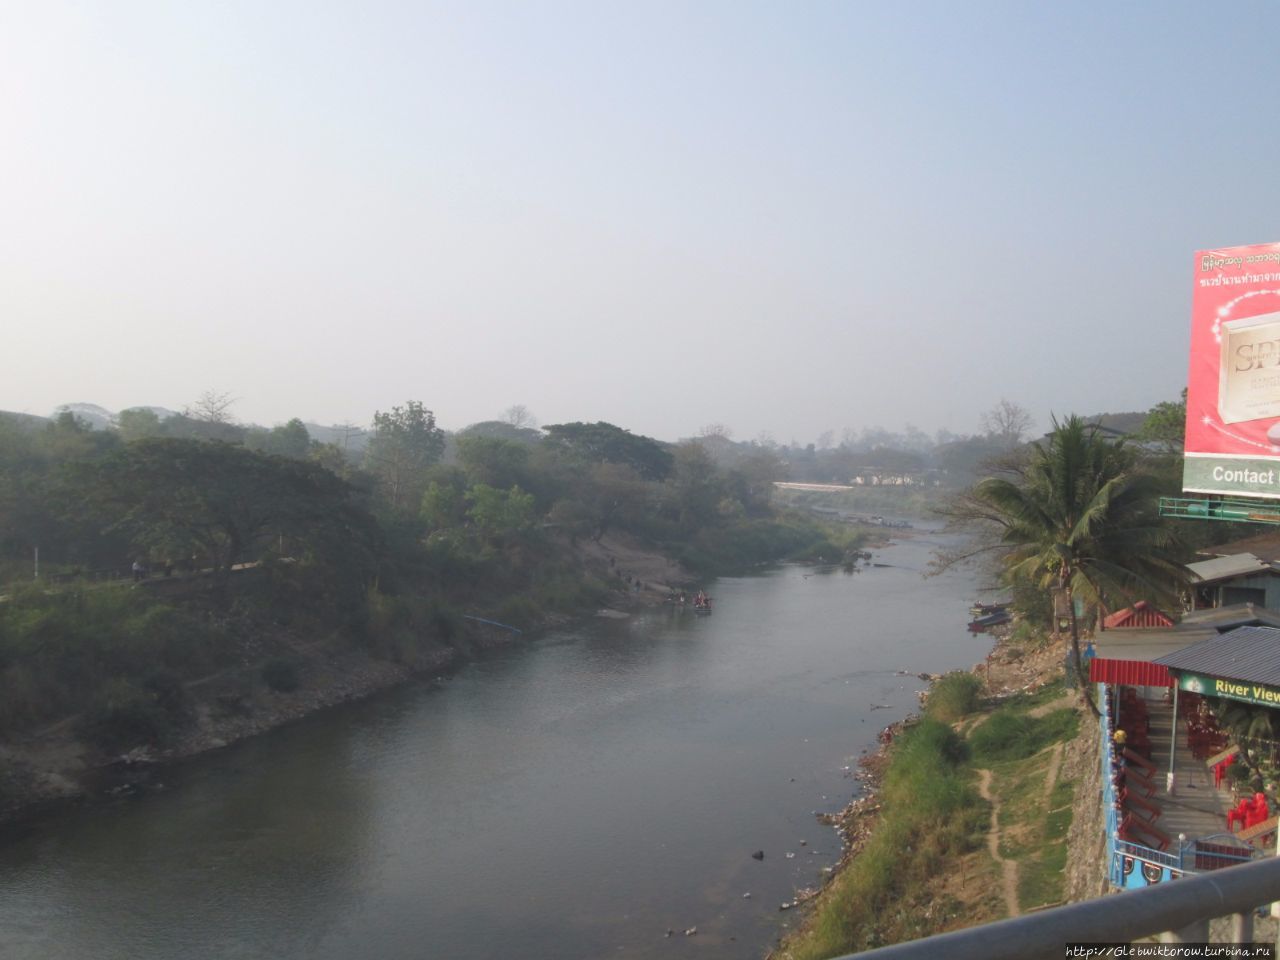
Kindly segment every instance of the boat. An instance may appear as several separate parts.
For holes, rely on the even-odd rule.
[[[977,617],[968,624],[968,631],[976,633],[986,632],[989,628],[1007,623],[1011,620],[1011,614],[1003,609],[983,616]]]
[[[983,617],[992,614],[1006,611],[1010,604],[1001,602],[993,603],[987,603],[975,602],[969,609],[971,616],[975,618]]]

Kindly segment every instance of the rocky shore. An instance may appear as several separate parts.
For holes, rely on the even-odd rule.
[[[1097,738],[1087,725],[1082,723],[1081,734],[1064,746],[1059,777],[1075,783],[1072,824],[1067,838],[1068,850],[1065,878],[1066,900],[1073,901],[1103,895],[1106,885],[1097,864],[1102,829],[1098,790]],[[837,814],[818,814],[818,819],[837,830],[845,847],[840,859],[825,877],[822,888],[804,899],[818,901],[859,856],[874,835],[883,810],[877,789],[890,762],[890,750],[897,735],[914,717],[888,727],[881,733],[879,747],[859,760],[855,776],[863,786],[862,794]],[[996,636],[991,655],[971,671],[983,680],[987,696],[998,702],[1017,693],[1032,692],[1060,677],[1066,642],[1052,642],[1029,654],[1010,642],[1007,633]],[[990,915],[989,890],[966,883],[966,876],[972,876],[973,865],[959,860],[937,877],[937,889],[963,907],[965,889],[973,890],[972,914],[963,914],[945,927],[966,926],[998,918]],[[797,938],[803,938],[812,914],[794,935],[790,936],[768,955],[769,960],[785,960],[790,957]],[[921,693],[922,702],[927,699],[928,690]],[[972,718],[960,727],[976,721]]]

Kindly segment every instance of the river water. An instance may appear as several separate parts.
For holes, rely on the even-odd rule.
[[[924,581],[920,574],[942,534],[922,533],[875,553],[878,565],[854,575],[788,565],[758,576],[716,581],[713,617],[660,607],[620,621],[594,620],[497,653],[443,678],[328,712],[164,773],[164,789],[45,817],[0,835],[0,958],[449,958],[759,958],[797,914],[778,910],[799,888],[818,884],[839,855],[838,837],[813,814],[841,809],[858,790],[847,772],[883,726],[915,708],[919,671],[940,672],[981,661],[990,642],[964,630],[976,580],[963,571]]]

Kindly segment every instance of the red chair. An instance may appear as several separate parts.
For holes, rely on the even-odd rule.
[[[1263,822],[1270,817],[1270,808],[1265,794],[1260,792],[1255,794],[1252,803],[1245,801],[1248,805],[1245,811],[1243,825],[1246,830]]]
[[[1246,819],[1253,807],[1253,801],[1249,798],[1245,798],[1240,801],[1235,808],[1228,811],[1226,818],[1226,823],[1228,831],[1233,832],[1233,826],[1237,823],[1241,824],[1242,829],[1245,825]]]
[[[1228,769],[1235,761],[1235,757],[1232,756],[1218,763],[1213,766],[1214,784],[1215,788],[1220,788],[1223,780],[1224,780]]]

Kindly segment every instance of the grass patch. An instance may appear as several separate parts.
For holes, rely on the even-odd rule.
[[[1078,730],[1078,715],[1073,708],[1062,708],[1036,718],[1021,710],[1001,709],[971,732],[969,742],[975,762],[983,766],[1023,759],[1034,755],[1051,744],[1073,738]]]
[[[836,878],[816,909],[805,936],[790,943],[783,955],[796,960],[813,960],[929,934],[948,912],[930,908],[929,884],[950,861],[980,846],[989,811],[972,786],[972,777],[965,767],[966,745],[948,725],[928,717],[903,734],[893,748],[880,795],[883,805],[882,819],[861,854]]]
[[[956,671],[946,675],[932,685],[926,702],[926,715],[944,723],[953,723],[967,716],[979,707],[982,682],[978,676],[968,672]]]

